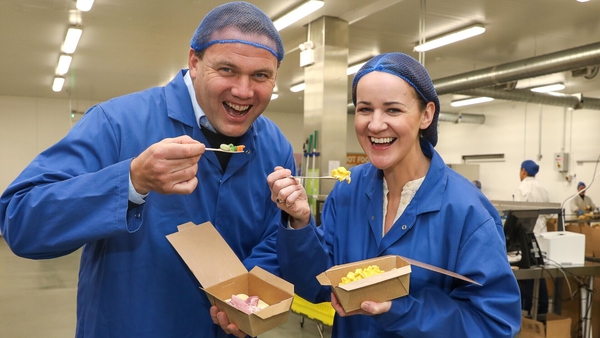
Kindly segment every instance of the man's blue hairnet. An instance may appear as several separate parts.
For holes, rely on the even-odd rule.
[[[583,182],[579,182],[577,186],[577,190],[578,189],[581,187],[586,187],[585,183]]]
[[[265,49],[272,53],[276,57],[278,61],[282,61],[285,53],[282,40],[271,19],[262,11],[258,7],[246,2],[231,2],[219,6],[210,11],[204,18],[196,30],[190,42],[191,48],[198,52],[202,51],[214,44],[221,43],[242,43]]]
[[[433,83],[427,71],[417,60],[410,56],[402,53],[397,52],[393,53],[381,54],[371,59],[358,71],[354,77],[352,87],[352,101],[356,107],[356,89],[358,81],[365,75],[373,71],[386,72],[399,77],[404,80],[416,90],[417,94],[427,103],[432,101],[435,105],[435,110],[433,119],[429,127],[422,132],[422,137],[435,146],[438,139],[437,128],[440,106],[438,96],[434,88]]]
[[[521,167],[522,168],[527,172],[528,176],[534,176],[538,173],[539,169],[539,165],[537,165],[534,161],[530,160],[526,160],[522,162]]]

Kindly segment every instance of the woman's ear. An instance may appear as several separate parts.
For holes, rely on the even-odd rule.
[[[424,111],[422,113],[422,120],[420,128],[421,129],[423,130],[429,127],[433,120],[435,112],[435,104],[432,102],[428,102],[426,106]]]

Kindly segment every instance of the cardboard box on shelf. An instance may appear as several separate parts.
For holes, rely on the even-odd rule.
[[[293,285],[259,267],[255,267],[249,272],[210,222],[197,225],[190,222],[178,226],[178,232],[168,235],[167,238],[201,284],[211,303],[226,313],[230,322],[235,324],[243,331],[249,335],[254,337],[286,322],[288,319],[294,294]],[[227,302],[232,295],[245,294],[251,296],[257,296],[269,306],[255,313],[247,314]]]
[[[546,319],[546,325],[539,321],[523,317],[522,320],[521,330],[519,334],[520,338],[571,338],[571,318],[560,316],[555,314],[549,313]]]
[[[379,257],[346,264],[334,266],[316,277],[321,285],[330,285],[339,302],[347,313],[349,312],[360,309],[360,304],[364,301],[368,300],[370,301],[381,302],[405,296],[409,293],[409,286],[411,269],[411,265],[413,265],[460,279],[470,283],[481,285],[470,279],[455,273],[407,258],[393,255]],[[356,281],[346,284],[339,285],[341,278],[346,276],[348,272],[354,271],[358,268],[365,268],[371,265],[377,265],[384,273],[371,276],[367,278]]]

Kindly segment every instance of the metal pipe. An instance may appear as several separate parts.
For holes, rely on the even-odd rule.
[[[546,105],[565,107],[576,109],[581,109],[600,110],[600,99],[592,98],[588,98],[581,96],[568,95],[560,96],[544,93],[538,93],[523,89],[517,89],[510,91],[499,90],[490,88],[481,88],[477,89],[474,89],[462,91],[459,94],[473,96],[486,96],[498,99],[523,102],[532,103],[538,103]]]
[[[459,92],[466,90],[485,87],[523,79],[582,68],[595,65],[600,64],[600,42],[565,50],[525,59],[518,61],[456,75],[439,79],[433,81],[437,94],[440,95]]]

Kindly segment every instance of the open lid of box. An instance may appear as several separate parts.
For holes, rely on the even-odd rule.
[[[406,257],[400,256],[403,259],[412,265],[417,266],[422,268],[440,273],[458,279],[477,285],[481,286],[481,284],[471,279],[457,273],[441,268],[421,262]]]
[[[473,280],[454,272],[408,258],[402,256],[388,255],[364,260],[365,261],[360,261],[361,265],[367,266],[376,263],[380,263],[392,261],[400,259],[412,265],[443,274],[474,284],[481,286],[481,284],[476,282]],[[373,284],[374,282],[381,281],[400,276],[411,272],[410,266],[405,266],[394,270],[390,270],[389,267],[385,267],[386,272],[382,274],[372,276],[367,279],[356,281],[339,287],[348,290],[359,288],[366,284]],[[321,285],[332,285],[328,274],[332,269],[345,271],[347,268],[356,266],[357,262],[353,262],[335,266],[329,270],[324,272],[317,276],[317,278]],[[401,266],[401,264],[397,262],[396,266]]]
[[[247,273],[247,271],[245,267],[226,242],[210,222],[206,222],[199,225],[189,222],[178,226],[178,232],[166,236],[169,241],[174,247],[203,287],[207,288],[216,284]]]

